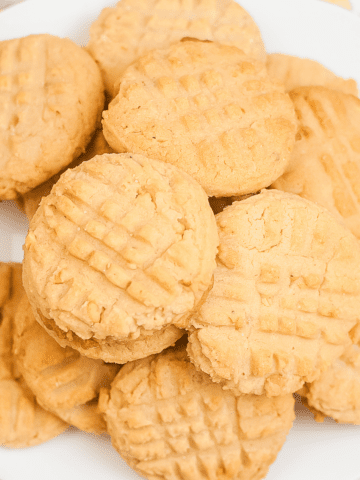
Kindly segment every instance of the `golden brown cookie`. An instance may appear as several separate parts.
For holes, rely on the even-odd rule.
[[[52,187],[59,179],[62,172],[60,172],[45,182],[34,189],[28,192],[18,200],[19,206],[25,213],[29,220],[33,217],[43,197],[49,195]],[[85,153],[81,155],[68,166],[68,168],[74,168],[82,163],[82,162],[90,159],[97,155],[114,152],[107,143],[103,135],[102,130],[97,130],[94,136],[88,146]]]
[[[37,404],[34,396],[14,367],[14,360],[12,356],[13,332],[13,315],[20,296],[24,294],[21,281],[21,265],[0,264],[0,445],[13,448],[20,448],[33,446],[44,442],[58,435],[67,428],[67,424],[55,416],[45,411]]]
[[[209,376],[196,370],[187,357],[185,348],[170,349],[163,353],[130,363],[123,367],[113,382],[111,390],[101,390],[99,406],[104,413],[113,445],[127,463],[141,475],[152,480],[208,479],[217,480],[230,479],[257,480],[265,477],[269,466],[275,459],[285,440],[294,420],[294,399],[291,395],[270,399],[263,396],[237,396],[212,383]]]
[[[120,91],[103,114],[103,125],[105,138],[114,150],[141,153],[149,157],[162,160],[181,168],[196,179],[203,187],[209,196],[224,197],[253,193],[269,185],[285,171],[295,139],[295,116],[293,106],[281,83],[268,77],[265,65],[261,62],[253,60],[237,48],[213,43],[186,41],[174,45],[168,49],[154,51],[138,60],[126,70],[121,79]]]
[[[279,80],[284,83],[287,92],[299,87],[310,86],[321,86],[340,91],[347,94],[351,94],[358,96],[358,89],[356,81],[352,79],[344,79],[336,75],[318,62],[305,58],[282,54],[271,54],[267,56],[267,68],[270,76]]]
[[[190,321],[195,330],[189,337],[189,354],[196,367],[211,375],[212,379],[237,392],[263,394],[274,396],[297,391],[305,382],[313,382],[337,358],[343,353],[345,344],[350,343],[349,332],[360,320],[360,244],[354,236],[323,208],[292,194],[267,189],[260,194],[233,204],[217,215],[220,242],[217,268],[214,274],[214,286],[206,300]]]
[[[32,220],[25,247],[24,282],[36,319],[50,330],[54,337],[61,337],[51,325],[52,320],[74,349],[84,348],[87,356],[118,362],[117,343],[123,356],[127,349],[131,358],[141,358],[148,355],[147,338],[157,332],[160,341],[158,347],[152,338],[149,343],[153,354],[174,343],[182,334],[178,329],[185,326],[191,313],[211,286],[218,241],[216,222],[204,191],[190,176],[170,164],[148,159],[140,155],[118,154],[97,156],[74,169],[66,171],[44,200]],[[128,348],[123,342],[139,341],[139,348]],[[171,338],[168,345],[163,344],[164,338]],[[170,326],[177,327],[169,332],[164,331]]]
[[[17,367],[24,380],[34,394],[38,403],[45,409],[52,412],[65,421],[81,429],[96,433],[106,432],[106,426],[100,413],[96,411],[97,399],[100,387],[108,387],[119,370],[119,366],[114,364],[106,364],[100,360],[93,360],[82,356],[76,351],[68,347],[63,349],[36,321],[32,313],[30,304],[25,294],[19,303],[14,320],[14,354]]]
[[[294,103],[299,121],[299,125],[295,145],[290,162],[284,175],[274,182],[273,187],[277,189],[297,194],[305,198],[324,206],[346,224],[346,226],[360,239],[360,100],[352,95],[348,95],[321,87],[304,87],[292,91],[290,95]]]
[[[113,8],[105,8],[90,28],[90,41],[87,48],[98,64],[102,72],[106,89],[113,98],[117,94],[119,77],[128,66],[140,57],[155,49],[166,48],[186,37],[191,37],[202,40],[210,40],[225,44],[239,47],[247,54],[253,58],[265,61],[265,50],[259,29],[249,14],[233,0],[208,1],[196,0],[186,4],[169,0],[122,0]]]
[[[321,416],[327,416],[331,417],[340,423],[348,423],[360,425],[360,348],[356,344],[346,348],[344,353],[331,367],[321,374],[319,378],[312,383],[306,384],[304,389],[300,393],[305,397],[310,409],[315,409],[316,418],[321,420]]]
[[[68,39],[64,39],[49,35],[32,35],[27,37],[0,42],[0,199],[14,199],[39,185],[64,168],[83,152],[99,122],[104,102],[103,86],[99,69],[88,53]]]

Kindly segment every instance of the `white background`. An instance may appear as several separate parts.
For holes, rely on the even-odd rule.
[[[249,11],[259,25],[268,52],[282,52],[311,58],[320,61],[339,75],[355,78],[360,86],[360,0],[351,0],[353,7],[352,13],[333,5],[316,0],[239,0],[241,4]],[[71,428],[66,433],[43,445],[23,450],[11,450],[0,448],[0,480],[127,480],[140,478],[131,471],[112,448],[108,437],[95,437]],[[329,419],[323,424],[314,423],[312,414],[297,404],[297,419],[285,445],[265,480],[360,480],[360,426],[338,425]],[[23,3],[0,12],[0,40],[36,33],[49,33],[69,37],[83,45],[87,43],[89,26],[103,7],[116,3],[109,0],[28,0]],[[0,261],[22,261],[22,246],[27,228],[27,221],[12,202],[1,202],[0,207]]]

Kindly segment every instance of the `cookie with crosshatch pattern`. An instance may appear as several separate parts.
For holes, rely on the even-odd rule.
[[[125,353],[129,355],[127,361],[156,353],[173,344],[183,333],[178,329],[186,326],[189,316],[211,286],[218,242],[216,223],[204,191],[190,176],[170,164],[131,154],[103,154],[65,172],[42,203],[31,222],[25,245],[24,284],[36,318],[60,343],[64,342],[88,356],[123,363]],[[164,345],[163,339],[168,339],[169,343]],[[121,359],[116,355],[119,348]]]
[[[267,56],[267,68],[270,76],[280,80],[285,84],[286,91],[290,91],[296,88],[306,86],[321,86],[340,91],[347,94],[358,96],[358,90],[356,81],[352,79],[345,79],[337,76],[330,70],[318,62],[307,58],[302,58],[289,55],[275,53]]]
[[[64,168],[83,152],[99,122],[104,102],[103,85],[99,69],[89,54],[70,40],[43,34],[0,42],[0,199],[12,199],[34,188]]]
[[[237,392],[274,396],[297,391],[305,382],[312,382],[343,353],[345,345],[351,343],[349,333],[360,321],[360,244],[353,234],[325,209],[298,196],[274,190],[266,190],[241,202],[235,202],[216,217],[220,241],[217,268],[214,273],[214,285],[206,300],[189,321],[193,328],[189,341],[188,352],[196,367],[211,375],[212,379]]]
[[[23,295],[15,314],[14,321],[14,345],[13,350],[16,364],[19,371],[26,383],[34,394],[38,403],[45,409],[52,412],[65,421],[83,430],[98,433],[106,432],[106,425],[100,413],[96,411],[97,400],[100,388],[110,385],[119,370],[119,366],[114,364],[106,364],[100,360],[95,360],[80,356],[79,352],[68,347],[63,348],[36,322],[26,295]]]
[[[295,115],[293,106],[281,83],[269,77],[264,63],[252,59],[237,48],[209,42],[189,41],[177,43],[166,50],[156,50],[134,62],[122,75],[119,93],[103,113],[103,128],[105,137],[112,148],[119,152],[126,151],[139,153],[174,164],[195,178],[203,187],[209,196],[226,197],[253,193],[269,185],[285,171],[295,139]]]
[[[37,403],[34,396],[16,369],[12,353],[13,339],[13,321],[15,310],[21,297],[24,293],[21,280],[21,265],[0,263],[0,445],[12,448],[23,448],[40,444],[58,435],[67,428],[67,424],[54,415],[42,409]]]
[[[291,160],[284,174],[273,184],[274,188],[300,195],[325,207],[340,219],[360,239],[360,98],[322,87],[303,87],[290,92],[299,121],[299,125],[294,149],[291,156]]]
[[[299,393],[305,398],[308,405],[315,415],[315,418],[321,421],[326,416],[331,417],[340,423],[348,423],[360,425],[360,349],[358,345],[352,345],[347,347],[344,353],[331,367],[321,374],[321,376],[311,384],[306,384]]]
[[[264,396],[246,395],[237,396],[213,383],[208,375],[197,371],[190,362],[184,347],[179,349],[169,349],[163,353],[130,363],[124,366],[115,379],[110,390],[100,390],[99,408],[104,412],[113,445],[127,463],[141,475],[152,480],[208,479],[215,480],[229,479],[258,480],[265,477],[270,465],[275,459],[285,440],[294,419],[294,398],[290,395],[270,399]]]
[[[175,0],[122,0],[113,8],[105,8],[90,29],[90,39],[87,48],[100,67],[108,93],[113,97],[118,93],[118,80],[126,68],[137,59],[155,49],[166,48],[186,37],[191,37],[202,40],[212,40],[228,45],[234,45],[242,49],[245,53],[254,58],[265,61],[265,50],[259,29],[249,14],[233,0],[195,0],[185,3]]]

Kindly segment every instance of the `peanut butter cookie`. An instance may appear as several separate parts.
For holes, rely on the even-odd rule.
[[[343,353],[345,345],[350,343],[349,331],[360,321],[360,245],[357,239],[325,209],[298,196],[273,190],[265,190],[260,194],[233,204],[217,215],[220,242],[217,268],[214,274],[214,285],[206,300],[194,314],[191,321],[194,330],[189,337],[188,352],[196,367],[211,375],[212,379],[235,392],[273,396],[294,392],[306,382],[312,382]]]
[[[270,465],[275,459],[285,440],[294,420],[294,398],[290,395],[270,399],[264,396],[246,395],[237,396],[212,383],[209,376],[196,370],[187,357],[185,349],[170,349],[163,353],[130,363],[123,367],[113,382],[111,390],[101,390],[99,405],[105,415],[113,445],[128,464],[141,475],[152,480],[177,480],[184,479],[199,480],[205,478],[216,480],[228,479],[257,480],[264,478]]]
[[[356,81],[352,79],[344,79],[336,75],[318,62],[305,58],[301,58],[294,56],[282,54],[271,54],[267,56],[267,68],[270,76],[278,79],[284,83],[287,92],[299,87],[314,86],[321,86],[340,91],[347,94],[352,94],[358,97],[358,90]]]
[[[151,158],[163,160],[182,169],[195,178],[203,187],[209,196],[226,197],[253,193],[269,185],[283,173],[290,159],[290,154],[295,143],[296,121],[293,106],[281,83],[269,77],[264,63],[252,59],[237,48],[213,43],[186,41],[174,45],[166,50],[156,50],[134,62],[122,75],[119,93],[109,106],[109,110],[103,112],[103,125],[105,138],[114,150],[120,152],[126,151],[144,154]]]
[[[288,192],[295,193],[325,207],[340,219],[360,239],[360,100],[353,95],[349,95],[322,87],[303,87],[290,92],[297,113],[299,124],[295,145],[290,162],[284,174],[273,184],[274,188]]]
[[[175,2],[171,0],[122,0],[113,8],[105,8],[90,28],[90,41],[87,48],[100,67],[108,93],[113,97],[118,93],[118,80],[126,68],[137,59],[155,49],[166,48],[186,37],[191,37],[202,40],[209,40],[239,47],[251,57],[265,61],[265,50],[259,29],[249,14],[233,0],[206,0],[193,0],[187,3]]]
[[[76,349],[80,347],[87,356],[122,363],[125,354],[139,358],[149,355],[148,344],[154,353],[165,348],[163,341],[168,338],[171,346],[183,333],[178,329],[186,326],[190,315],[211,286],[218,241],[216,222],[203,189],[188,175],[170,164],[148,159],[140,155],[125,154],[97,156],[74,169],[66,171],[53,188],[51,194],[43,200],[31,223],[25,246],[24,283],[37,320],[48,328],[49,333]],[[121,343],[129,341],[141,343],[132,347]],[[116,355],[119,346],[121,359]]]
[[[119,366],[114,364],[106,364],[100,360],[93,360],[82,356],[76,351],[68,347],[63,348],[36,322],[26,295],[24,295],[17,308],[14,320],[14,354],[17,368],[27,384],[34,394],[39,405],[55,414],[65,421],[83,430],[98,433],[106,432],[106,426],[101,414],[96,410],[98,394],[101,387],[106,387],[110,384],[119,370]]]
[[[104,102],[103,86],[99,69],[88,53],[68,39],[43,34],[0,42],[0,200],[14,199],[39,185],[63,169],[83,152],[99,122]]]
[[[67,424],[54,415],[47,412],[38,405],[33,394],[16,370],[12,353],[13,337],[13,316],[20,297],[24,294],[21,279],[21,265],[0,264],[0,398],[0,445],[13,448],[23,448],[40,444],[58,435],[67,428]]]

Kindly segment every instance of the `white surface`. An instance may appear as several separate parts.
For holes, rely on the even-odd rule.
[[[338,7],[315,0],[240,0],[241,4],[251,13],[261,29],[268,52],[282,52],[312,58],[321,62],[340,75],[356,78],[360,87],[360,17]],[[41,446],[19,451],[0,448],[0,480],[100,480],[128,480],[140,478],[129,469],[112,448],[107,437],[98,438],[71,429],[63,435]],[[323,424],[316,424],[308,411],[298,405],[296,422],[276,462],[271,468],[266,480],[360,480],[360,427],[337,424],[329,419]],[[50,33],[69,37],[81,44],[86,44],[88,37],[88,27],[103,7],[116,3],[109,0],[28,0],[23,3],[8,9],[0,13],[0,40],[35,33]],[[21,247],[26,233],[27,221],[12,202],[2,202],[0,206],[0,261],[22,261]],[[360,0],[352,0],[354,10],[360,13]]]

